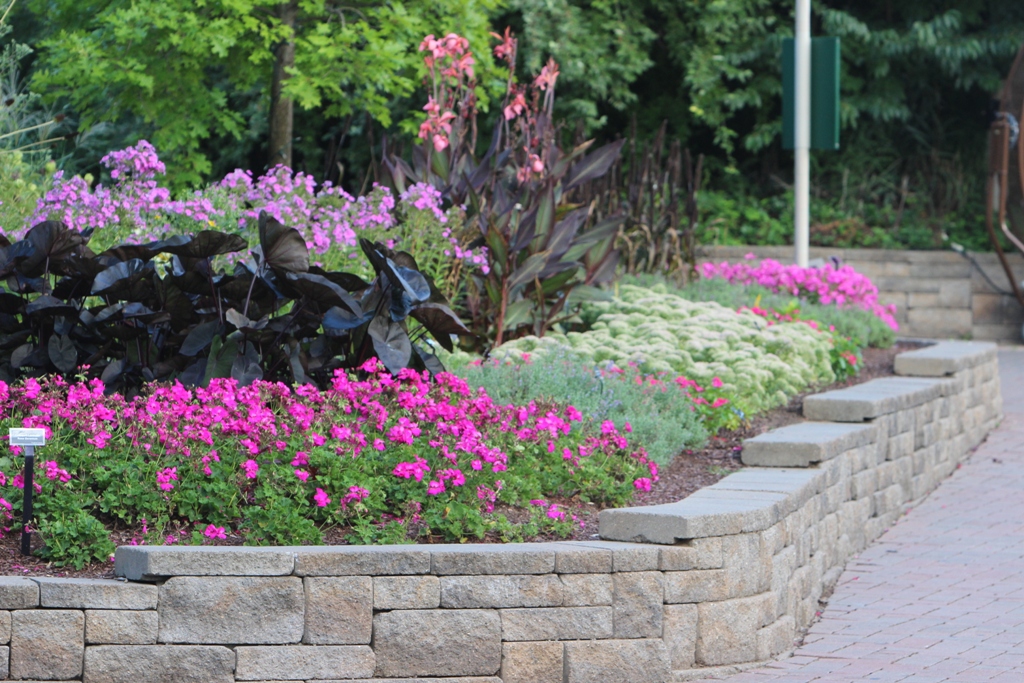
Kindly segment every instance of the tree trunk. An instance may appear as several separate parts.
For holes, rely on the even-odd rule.
[[[292,38],[279,44],[276,49],[272,80],[271,95],[269,163],[270,168],[280,163],[291,168],[292,162],[293,114],[293,100],[282,94],[284,82],[288,77],[286,69],[294,66],[295,54],[294,34],[298,4],[297,0],[291,0],[280,7],[280,18],[283,25],[292,29]]]

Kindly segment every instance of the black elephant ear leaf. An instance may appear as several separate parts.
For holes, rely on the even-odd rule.
[[[206,358],[201,358],[181,372],[177,379],[186,387],[193,387],[199,385],[205,375],[207,360]]]
[[[47,295],[43,295],[38,297],[26,306],[25,310],[28,315],[39,314],[54,316],[72,316],[77,317],[79,312],[77,308],[55,297]]]
[[[358,301],[340,286],[331,281],[327,277],[310,273],[287,273],[288,284],[298,291],[301,296],[324,308],[339,306],[349,309],[352,313],[358,316],[362,315],[363,310]]]
[[[100,378],[104,385],[112,385],[123,373],[127,364],[124,359],[118,359],[109,363],[101,374]]]
[[[364,238],[360,238],[359,243],[362,250],[370,262],[376,274],[379,274],[389,268],[386,257],[377,247],[378,246]]]
[[[0,292],[0,313],[15,315],[20,313],[25,305],[24,300],[19,296],[6,292]]]
[[[318,275],[324,277],[334,283],[351,293],[360,292],[371,287],[370,283],[351,273],[343,272],[329,272],[315,266],[311,266],[308,273]]]
[[[417,344],[413,347],[424,366],[433,376],[446,371],[443,365],[434,353]]]
[[[454,350],[450,335],[468,335],[472,334],[455,313],[447,306],[443,304],[425,303],[414,308],[410,315],[414,319],[421,323],[442,346],[449,351]]]
[[[259,364],[260,358],[252,342],[246,344],[245,353],[237,355],[232,363],[230,376],[237,381],[240,386],[247,386],[258,380],[263,379],[263,372]]]
[[[166,252],[180,257],[205,259],[223,254],[237,252],[245,249],[247,245],[242,237],[217,231],[203,230],[191,237],[183,236],[176,236],[166,240],[144,245],[154,253]]]
[[[272,268],[292,273],[304,273],[309,271],[309,253],[305,240],[299,232],[293,228],[285,226],[265,212],[261,212],[259,219],[259,233],[262,256],[265,263]]]
[[[205,323],[199,324],[189,332],[179,349],[179,353],[186,356],[194,356],[211,344],[219,331],[220,323],[216,319]]]
[[[64,373],[68,373],[74,370],[77,365],[77,353],[75,345],[68,335],[57,335],[55,334],[50,337],[48,344],[48,354],[51,361],[56,368]]]
[[[412,345],[408,335],[401,325],[392,323],[384,316],[376,316],[370,324],[367,331],[372,340],[374,351],[391,374],[396,374],[402,369],[408,366],[412,353]]]
[[[225,320],[243,332],[253,332],[258,331],[266,327],[269,322],[269,318],[265,317],[257,321],[253,321],[235,309],[232,308],[225,312]]]
[[[102,271],[94,277],[91,294],[99,296],[110,295],[121,293],[129,289],[132,283],[138,280],[148,272],[152,271],[153,267],[145,263],[140,259],[133,259],[126,262],[118,263]]]
[[[396,265],[391,261],[392,269],[398,281],[404,289],[409,295],[414,304],[426,301],[431,297],[431,288],[425,276],[417,270]]]
[[[337,336],[349,330],[354,329],[368,322],[373,316],[372,312],[359,316],[341,307],[335,306],[327,310],[322,319],[322,326],[327,333],[333,336]]]
[[[12,350],[10,358],[10,363],[12,367],[17,368],[30,364],[28,361],[30,356],[37,349],[32,343],[26,343]]]
[[[28,262],[22,266],[28,268],[47,261],[54,262],[63,260],[73,254],[75,250],[87,243],[88,237],[69,229],[62,223],[58,221],[44,221],[33,226],[25,235],[25,241],[30,242],[34,248],[34,252]]]

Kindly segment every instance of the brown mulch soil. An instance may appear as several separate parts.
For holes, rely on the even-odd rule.
[[[913,343],[900,343],[888,349],[864,349],[862,370],[856,377],[794,397],[789,404],[754,418],[737,430],[724,431],[711,438],[703,449],[683,452],[659,472],[661,479],[650,492],[639,492],[631,504],[642,506],[675,502],[741,468],[740,455],[743,441],[770,430],[803,421],[802,404],[804,396],[824,390],[839,389],[893,374],[895,355],[920,346]],[[49,576],[87,578],[113,578],[113,563],[90,565],[81,570],[55,567],[35,557],[20,555],[20,534],[13,526],[11,532],[0,540],[0,575]],[[568,540],[592,540],[597,538],[599,506],[553,499],[574,509],[580,524]],[[324,535],[325,544],[345,544],[345,529],[328,529]],[[129,545],[139,530],[121,530],[111,534],[116,545]],[[515,508],[497,509],[515,523],[528,519],[529,512]],[[242,539],[230,537],[217,545],[240,545]],[[567,540],[544,536],[526,539],[536,541]],[[33,536],[33,551],[40,545],[38,536]],[[497,538],[485,538],[480,542],[495,542]]]

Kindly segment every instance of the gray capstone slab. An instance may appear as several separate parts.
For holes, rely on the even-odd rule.
[[[285,548],[166,546],[119,546],[115,553],[115,574],[133,581],[151,581],[170,576],[285,576],[292,574],[295,567],[295,549]]]
[[[299,643],[304,633],[305,601],[302,579],[295,577],[186,577],[169,578],[159,589],[160,618],[159,643],[217,644],[222,645],[247,644],[276,644]]]
[[[235,653],[226,647],[212,646],[169,645],[100,645],[88,647],[85,652],[85,668],[83,683],[234,683]]]
[[[430,574],[431,563],[430,550],[422,547],[412,546],[334,546],[330,547],[303,547],[295,550],[295,575],[302,576],[380,576]]]
[[[941,397],[947,389],[948,380],[904,377],[883,377],[850,387],[821,393],[806,397],[803,403],[804,417],[811,421],[862,422],[916,406]]]
[[[871,424],[834,423],[830,422],[804,422],[783,427],[743,441],[742,461],[745,465],[763,467],[808,467],[813,464],[831,459],[849,450],[874,442],[877,437],[877,427]]]
[[[963,341],[946,341],[919,349],[898,354],[895,359],[895,374],[900,375],[923,376],[940,376],[951,375],[962,370],[995,360],[998,348],[996,343],[988,342]]]
[[[39,606],[39,588],[36,582],[26,578],[5,576],[0,578],[0,610],[30,609]]]
[[[384,677],[471,676],[494,676],[500,668],[502,652],[502,635],[501,620],[495,610],[401,610],[376,614],[374,618],[373,649],[376,655],[376,676]]]

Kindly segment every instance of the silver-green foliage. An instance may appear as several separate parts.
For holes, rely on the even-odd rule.
[[[584,429],[598,433],[603,420],[611,420],[621,429],[627,421],[632,429],[631,439],[645,448],[652,459],[661,464],[666,464],[683,449],[702,447],[707,438],[707,431],[693,409],[690,399],[674,385],[638,384],[634,375],[618,375],[604,371],[577,354],[563,348],[528,363],[502,363],[484,362],[475,366],[469,364],[470,358],[464,354],[456,354],[445,359],[448,370],[463,377],[474,387],[483,387],[496,403],[524,405],[532,401],[550,400],[573,405],[584,415]]]

